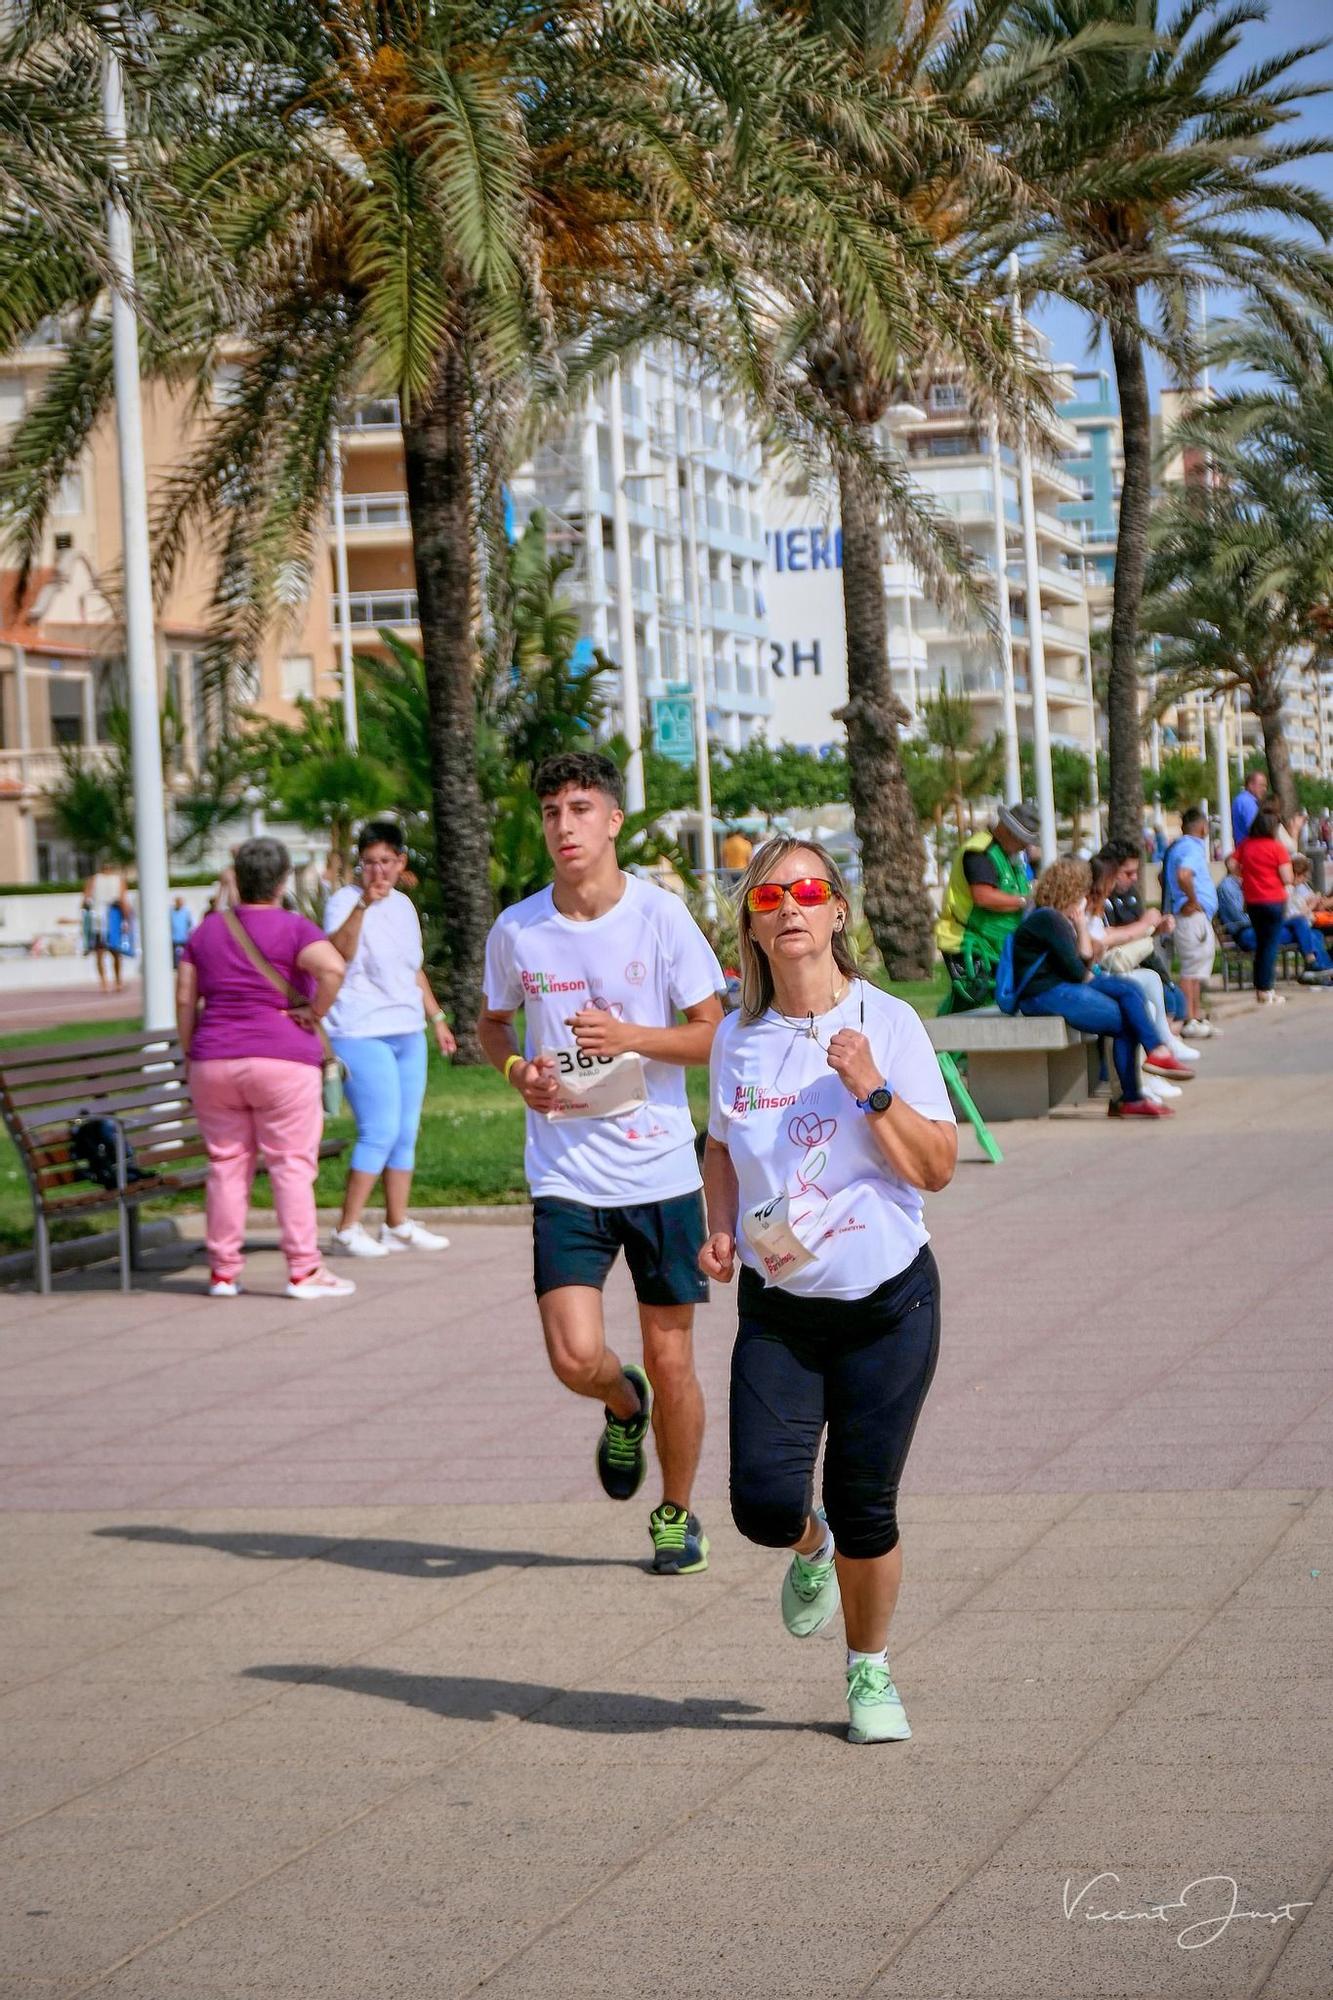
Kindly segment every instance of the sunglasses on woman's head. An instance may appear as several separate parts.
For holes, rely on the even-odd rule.
[[[798,907],[809,909],[827,904],[837,893],[832,883],[826,878],[810,877],[787,884],[768,882],[757,884],[748,891],[745,898],[746,907],[751,914],[772,914],[781,907],[785,896],[789,895]]]

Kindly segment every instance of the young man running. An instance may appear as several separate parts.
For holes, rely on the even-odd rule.
[[[555,884],[503,912],[488,939],[480,1036],[486,1055],[528,1105],[525,1166],[533,1198],[535,1283],[550,1364],[562,1384],[604,1405],[605,1424],[597,1452],[598,1475],[610,1498],[630,1500],[647,1472],[644,1443],[651,1420],[663,1477],[663,1500],[650,1517],[655,1573],[681,1575],[706,1569],[708,1541],[689,1504],[704,1430],[704,1403],[692,1360],[693,1306],[708,1296],[696,1262],[704,1239],[701,1182],[683,1072],[689,1065],[706,1065],[721,1011],[722,968],[679,898],[622,872],[614,845],[624,819],[621,776],[612,759],[600,753],[566,753],[545,760],[534,777]],[[624,1249],[639,1305],[645,1368],[623,1363],[605,1340],[602,1288],[620,1249]],[[527,1049],[520,1052],[512,1021],[523,1006]]]

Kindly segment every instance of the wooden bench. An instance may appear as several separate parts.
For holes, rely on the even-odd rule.
[[[1253,954],[1242,949],[1216,918],[1214,927],[1222,976],[1223,993],[1227,993],[1233,983],[1241,990],[1253,984]],[[1278,979],[1289,980],[1298,978],[1304,964],[1300,952],[1289,942],[1278,947],[1277,973]]]
[[[1045,1117],[1055,1108],[1085,1102],[1098,1079],[1097,1038],[1074,1029],[1057,1016],[1007,1016],[994,1006],[928,1018],[924,1023],[936,1051],[968,1056],[967,1087],[980,1115],[988,1124],[1012,1119]]]
[[[24,1167],[33,1197],[35,1265],[39,1292],[51,1291],[51,1223],[112,1207],[116,1208],[121,1289],[128,1292],[137,1260],[138,1217],[142,1204],[163,1194],[201,1186],[207,1178],[206,1149],[189,1096],[185,1064],[174,1031],[158,1031],[100,1037],[87,1043],[38,1045],[12,1052],[0,1064],[0,1109]],[[117,1134],[117,1186],[107,1189],[88,1179],[70,1151],[71,1127],[88,1116],[111,1119]],[[346,1149],[344,1140],[324,1140],[319,1157],[334,1157]],[[141,1181],[127,1181],[127,1153],[149,1177]]]

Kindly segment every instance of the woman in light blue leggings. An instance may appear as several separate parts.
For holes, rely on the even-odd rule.
[[[393,821],[376,821],[361,830],[357,886],[336,891],[325,910],[325,928],[348,969],[327,1023],[334,1050],[346,1067],[346,1094],[358,1126],[339,1225],[333,1234],[332,1250],[367,1259],[403,1250],[439,1250],[448,1240],[408,1217],[418,1129],[427,1081],[426,1026],[431,1027],[441,1056],[453,1054],[455,1043],[424,971],[420,922],[411,900],[397,888],[407,857],[401,829]],[[383,1177],[386,1219],[376,1239],[361,1219],[375,1182]]]

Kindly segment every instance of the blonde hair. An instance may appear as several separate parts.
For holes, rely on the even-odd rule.
[[[773,1002],[774,986],[769,959],[753,938],[752,919],[745,900],[750,889],[765,881],[771,871],[794,851],[810,853],[821,865],[845,911],[850,913],[850,897],[837,862],[821,843],[809,839],[779,835],[766,840],[753,854],[736,889],[737,932],[743,1018],[751,1022],[766,1012]],[[844,928],[833,931],[831,945],[833,962],[846,979],[857,976],[857,962],[843,920]]]
[[[1057,860],[1044,870],[1037,880],[1034,890],[1034,903],[1040,907],[1048,907],[1063,912],[1073,907],[1080,897],[1087,897],[1091,887],[1091,871],[1086,863],[1071,859]]]

